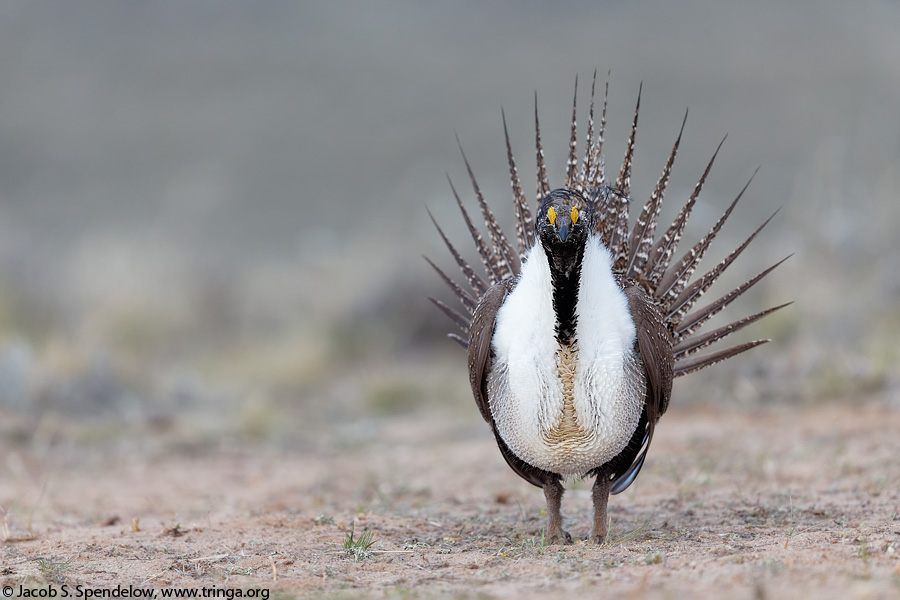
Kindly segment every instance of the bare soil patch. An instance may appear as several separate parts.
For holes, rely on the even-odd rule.
[[[263,448],[198,453],[150,453],[137,457],[101,453],[87,458],[26,445],[5,448],[0,490],[4,542],[0,543],[0,585],[38,589],[50,585],[103,587],[268,589],[273,595],[344,597],[416,596],[565,598],[575,593],[628,598],[899,598],[900,587],[900,410],[881,401],[861,406],[840,405],[747,411],[673,408],[662,423],[642,475],[630,490],[611,499],[612,534],[605,545],[550,546],[542,541],[543,495],[508,471],[484,424],[453,416],[421,415],[368,422],[367,434],[292,451]],[[591,512],[589,482],[571,482],[563,502],[571,534],[581,540],[587,537]],[[370,547],[344,548],[352,531],[354,542],[366,531],[374,537]]]

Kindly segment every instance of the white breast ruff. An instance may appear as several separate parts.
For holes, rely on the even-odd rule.
[[[563,475],[580,475],[607,462],[624,448],[636,427],[643,407],[645,383],[639,359],[634,352],[635,330],[624,292],[618,286],[611,272],[611,255],[602,245],[598,236],[589,236],[585,250],[576,309],[576,339],[572,347],[560,348],[555,336],[555,317],[548,259],[540,244],[535,245],[524,263],[519,282],[498,311],[492,343],[496,358],[490,375],[488,390],[491,412],[501,437],[514,454],[531,465]]]

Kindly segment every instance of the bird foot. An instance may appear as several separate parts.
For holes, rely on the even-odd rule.
[[[559,544],[564,545],[572,544],[573,542],[571,535],[567,532],[561,528],[558,528],[554,531],[551,530],[549,533],[548,542],[551,545]]]
[[[602,520],[597,519],[595,522],[588,539],[593,544],[601,545],[606,542],[608,535],[608,525],[604,519]]]
[[[589,537],[589,541],[594,544],[601,545],[606,541],[607,535],[606,531],[595,533],[592,531]]]

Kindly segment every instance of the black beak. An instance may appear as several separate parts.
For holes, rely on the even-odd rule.
[[[569,231],[565,222],[563,222],[560,227],[556,232],[558,237],[561,242],[565,242],[569,235]]]

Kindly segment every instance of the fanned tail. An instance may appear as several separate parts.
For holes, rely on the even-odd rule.
[[[652,290],[656,289],[660,279],[664,273],[673,254],[676,249],[689,217],[718,154],[726,138],[723,138],[710,160],[688,199],[675,219],[663,236],[654,244],[649,253],[649,257],[638,278],[644,279],[648,288]]]
[[[564,187],[568,189],[573,189],[577,186],[576,179],[576,171],[578,163],[577,156],[577,123],[576,119],[577,113],[577,101],[578,79],[576,75],[575,84],[575,88],[572,111],[569,148],[566,174],[564,182]]]
[[[457,250],[429,211],[429,216],[468,284],[469,291],[456,282],[431,260],[424,257],[465,308],[465,314],[434,298],[428,298],[436,307],[456,324],[462,334],[448,333],[449,337],[464,347],[468,347],[467,337],[477,303],[490,286],[517,275],[521,268],[521,262],[533,236],[533,222],[518,177],[507,133],[506,135],[517,232],[517,250],[513,250],[509,240],[498,224],[481,191],[473,171],[457,138],[458,143],[488,234],[489,244],[472,220],[448,174],[448,182],[483,266],[485,277],[480,276]],[[506,134],[506,125],[504,116],[504,131]]]
[[[759,312],[755,314],[733,322],[705,334],[682,339],[673,348],[673,352],[677,363],[686,357],[718,341],[740,329],[779,309],[786,307],[793,303],[789,302]]]
[[[520,262],[518,254],[513,252],[507,239],[486,202],[478,184],[473,171],[468,161],[457,136],[459,148],[483,216],[493,247],[494,256],[498,258],[494,267],[501,279],[508,278],[511,274],[519,272]]]
[[[640,88],[622,165],[613,187],[606,184],[604,146],[609,85],[608,73],[599,125],[595,134],[594,105],[597,74],[595,70],[593,78],[584,154],[579,162],[577,148],[577,81],[576,77],[565,176],[565,187],[576,190],[594,203],[594,226],[614,256],[614,269],[619,277],[639,283],[655,301],[673,337],[674,373],[676,377],[708,367],[767,342],[757,340],[706,353],[701,353],[736,332],[789,305],[781,304],[733,321],[708,332],[700,331],[703,325],[781,264],[785,258],[699,309],[693,307],[771,220],[774,214],[765,221],[742,243],[709,271],[694,277],[701,261],[748,188],[753,175],[708,232],[677,260],[672,261],[687,223],[724,141],[720,142],[678,215],[658,239],[656,232],[667,187],[685,127],[687,112],[655,188],[629,231],[630,186],[641,97]],[[463,310],[459,311],[435,299],[430,299],[463,333],[449,335],[465,347],[474,307],[490,286],[519,274],[526,252],[535,243],[533,217],[521,185],[512,150],[505,115],[501,109],[515,219],[515,249],[501,229],[486,202],[464,153],[463,158],[487,233],[486,239],[473,222],[451,181],[451,188],[484,269],[484,276],[475,272],[434,222],[441,237],[461,271],[470,290],[455,282],[432,261],[428,261],[462,304]],[[535,93],[536,204],[551,191],[544,156]]]
[[[685,375],[718,363],[761,345],[771,341],[767,339],[760,339],[715,352],[705,355],[682,361],[676,361],[674,373],[674,377]]]
[[[458,252],[446,236],[443,231],[437,223],[432,214],[428,211],[429,215],[439,234],[462,272],[465,276],[474,292],[479,296],[487,290],[487,286],[484,282],[472,269],[469,265]],[[443,277],[449,280],[444,273],[426,257],[426,259],[438,272]],[[468,304],[467,298],[462,293],[458,293],[459,298],[464,304]],[[474,309],[474,305],[470,308]]]
[[[614,187],[617,193],[616,197],[620,200],[613,205],[609,207],[609,238],[607,242],[607,247],[621,254],[621,245],[627,243],[630,202],[629,198],[634,151],[639,114],[642,88],[642,83],[639,90],[630,136],[626,147],[626,151],[622,166]]]
[[[508,160],[516,219],[516,232],[520,259],[524,260],[526,254],[533,242],[533,229],[534,225],[531,213],[521,186],[512,150],[504,112],[501,108],[501,113]]]
[[[663,299],[665,304],[671,303],[682,291],[707,250],[736,205],[747,189],[758,171],[758,167],[747,183],[709,232],[688,251],[679,262],[669,268],[662,277],[655,291],[656,296]]]
[[[716,314],[782,263],[792,256],[789,255],[741,285],[713,302],[694,312],[679,318],[679,324],[675,328],[675,332],[679,339],[687,338],[705,322]],[[688,309],[678,309],[683,313]]]
[[[534,100],[535,128],[536,161],[537,163],[537,187],[536,198],[539,209],[541,200],[545,196],[550,192],[550,188],[547,175],[541,138],[538,114],[538,106],[537,93],[535,92]]]
[[[628,261],[625,271],[627,278],[635,278],[643,269],[649,256],[650,248],[653,242],[663,200],[679,146],[688,114],[686,109],[682,125],[665,166],[653,192],[641,212],[628,239]]]
[[[474,225],[457,192],[454,185],[448,175],[448,181],[458,206],[459,207],[483,264],[486,274],[491,284],[499,282],[501,278],[498,273],[499,265],[496,269],[497,262],[492,251],[485,242],[483,237],[479,231]],[[446,239],[439,227],[438,229],[447,244]],[[437,225],[432,216],[432,221]],[[451,250],[451,254],[455,253]]]
[[[598,189],[605,184],[605,163],[603,153],[603,147],[605,138],[606,116],[608,100],[609,82],[609,77],[610,73],[608,72],[605,86],[604,99],[601,115],[601,120],[597,138],[595,141],[590,144],[591,149],[590,156],[590,168],[586,171],[585,191]],[[593,87],[592,89],[592,103],[593,101]]]
[[[693,305],[715,282],[758,234],[771,220],[774,214],[759,227],[737,248],[711,270],[699,278],[689,286],[671,302],[663,307],[669,311],[666,315],[667,321],[671,324],[677,340],[687,333],[679,327],[683,316]],[[737,295],[742,295],[749,287],[741,289]],[[768,269],[763,275],[768,274],[772,269]],[[784,259],[772,267],[780,265]]]
[[[582,165],[574,183],[574,187],[576,191],[583,193],[587,185],[589,175],[593,167],[592,158],[594,143],[594,105],[597,72],[595,68],[593,76],[591,90],[591,97],[587,130],[585,150]]]

